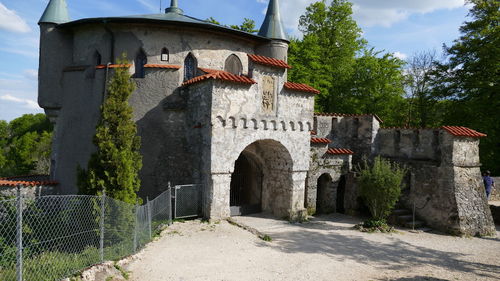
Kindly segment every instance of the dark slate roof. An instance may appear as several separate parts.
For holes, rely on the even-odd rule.
[[[185,15],[181,13],[171,11],[166,13],[158,14],[135,15],[118,17],[109,17],[89,18],[81,19],[65,23],[58,25],[62,28],[72,27],[92,23],[150,23],[187,26],[195,27],[203,29],[209,29],[217,31],[229,33],[251,39],[255,41],[269,41],[269,38],[238,30],[227,27]]]

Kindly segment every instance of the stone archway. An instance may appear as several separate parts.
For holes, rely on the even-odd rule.
[[[230,210],[231,216],[252,214],[260,212],[262,208],[262,164],[250,154],[243,152],[236,161],[234,170],[231,176],[230,191]]]
[[[335,211],[335,197],[332,178],[330,174],[324,172],[317,180],[317,184],[316,207],[316,213],[321,214],[330,213]]]
[[[290,215],[291,207],[294,201],[293,195],[293,160],[288,150],[278,141],[268,139],[254,142],[246,147],[235,162],[235,167],[231,179],[230,203],[231,215],[237,215],[257,211],[270,212],[279,217],[285,217]],[[236,203],[241,203],[237,209]],[[261,208],[257,208],[259,204]]]

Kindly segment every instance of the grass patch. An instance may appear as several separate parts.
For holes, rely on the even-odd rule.
[[[130,276],[129,277],[129,272],[125,271],[121,266],[116,263],[114,263],[115,270],[116,268],[126,280],[128,280]]]
[[[270,236],[266,234],[267,235],[264,235],[258,238],[261,238],[263,241],[270,242],[272,241],[272,237],[270,237]]]
[[[381,220],[370,219],[370,220],[365,221],[362,223],[354,226],[354,228],[362,232],[374,233],[375,232],[386,233],[390,233],[395,232],[394,227],[391,226],[387,224],[385,220],[381,219]]]

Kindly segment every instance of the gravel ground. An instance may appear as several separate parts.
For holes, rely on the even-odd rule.
[[[168,228],[156,242],[150,244],[125,268],[131,272],[131,280],[324,280],[500,280],[500,227],[497,227],[497,238],[461,238],[432,233],[411,233],[402,229],[393,234],[363,233],[352,229],[353,225],[359,222],[354,218],[341,215],[318,217],[307,223],[294,224],[266,217],[240,217],[235,220],[268,235],[272,238],[271,242],[264,241],[247,231],[223,221],[217,224],[209,224],[196,221],[175,224]]]

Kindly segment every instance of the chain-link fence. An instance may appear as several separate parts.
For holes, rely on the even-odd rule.
[[[105,196],[47,196],[30,199],[24,197],[19,188],[15,199],[0,200],[0,280],[5,281],[59,280],[92,265],[99,264],[106,260],[117,260],[134,253],[150,241],[156,233],[173,221],[172,191],[178,188],[169,188],[157,197],[141,206],[128,204]],[[186,199],[178,205],[189,204],[191,210],[193,203]],[[199,195],[193,193],[194,202],[199,203]]]

